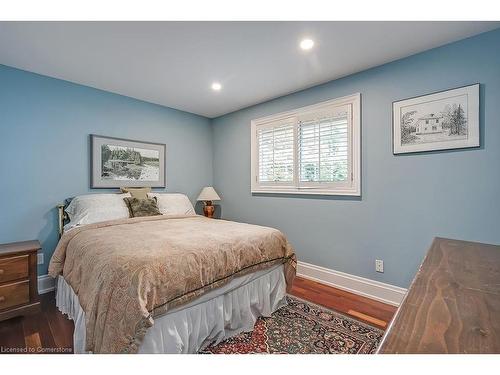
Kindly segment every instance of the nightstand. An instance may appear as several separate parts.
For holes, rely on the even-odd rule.
[[[2,321],[16,316],[32,314],[40,311],[40,303],[38,294],[37,279],[37,252],[41,247],[39,241],[28,241],[4,244],[0,244],[0,321]]]

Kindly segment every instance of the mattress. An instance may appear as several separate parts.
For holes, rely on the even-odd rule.
[[[261,316],[269,316],[275,311],[286,304],[286,283],[283,265],[278,265],[273,267],[237,277],[221,287],[213,290],[182,306],[177,307],[154,319],[154,324],[147,332],[139,348],[139,353],[195,353],[212,343],[216,344],[223,340],[243,332],[247,332],[252,330],[257,319]],[[57,281],[56,304],[59,310],[75,322],[75,328],[73,340],[75,353],[85,353],[85,313],[79,303],[78,297],[63,277],[59,276]]]

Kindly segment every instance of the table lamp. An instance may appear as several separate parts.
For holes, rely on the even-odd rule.
[[[215,208],[212,203],[213,201],[217,201],[221,200],[221,199],[213,187],[209,186],[210,187],[204,187],[199,195],[197,199],[197,201],[203,201],[204,203],[204,215],[209,218],[213,218],[213,213],[214,215]]]

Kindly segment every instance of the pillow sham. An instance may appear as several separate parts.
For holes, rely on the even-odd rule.
[[[120,189],[122,193],[130,193],[133,198],[143,199],[148,198],[147,194],[152,192],[151,191],[151,187],[143,187],[139,188],[131,187],[122,187]]]
[[[73,198],[71,202],[65,210],[70,218],[70,222],[65,227],[65,231],[78,225],[90,224],[105,221],[125,218],[129,217],[129,211],[123,199],[126,197],[130,197],[130,193],[122,194],[117,194],[112,193],[108,194],[92,194],[77,196]]]
[[[147,193],[149,198],[156,197],[158,205],[159,210],[162,215],[180,215],[195,216],[196,214],[194,208],[189,199],[185,194],[177,193]]]
[[[128,207],[130,217],[137,217],[152,216],[161,215],[161,214],[158,208],[157,201],[156,197],[150,198],[140,199],[132,197],[125,197],[124,200]]]

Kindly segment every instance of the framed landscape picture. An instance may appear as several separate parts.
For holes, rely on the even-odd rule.
[[[147,187],[165,187],[165,155],[166,145],[157,143],[138,141],[94,135],[90,135],[91,145],[91,188]]]
[[[461,148],[476,147],[480,146],[479,131],[479,84],[472,85],[399,101],[393,103],[393,153],[396,154]]]

